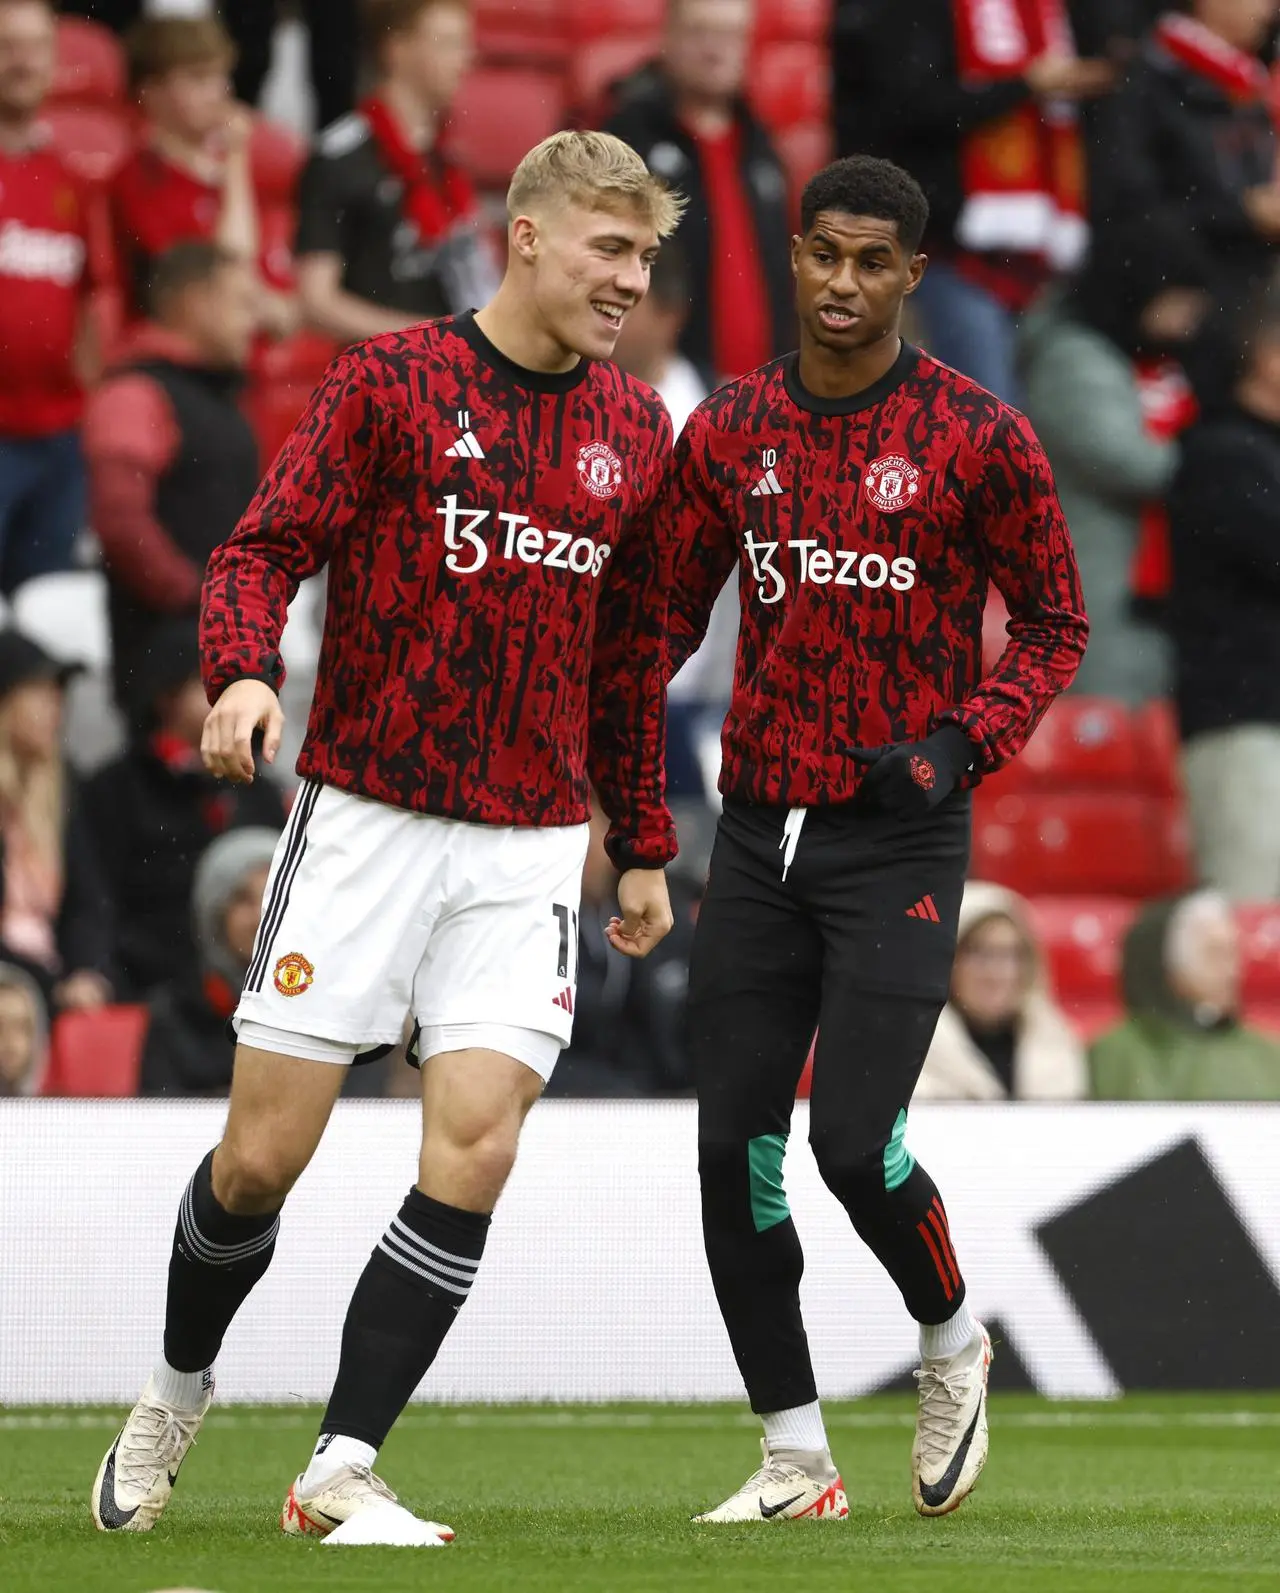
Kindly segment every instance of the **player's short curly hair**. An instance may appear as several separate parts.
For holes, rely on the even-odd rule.
[[[592,207],[611,208],[624,207],[644,215],[662,239],[674,232],[688,202],[650,172],[641,157],[629,145],[611,134],[595,131],[560,131],[543,140],[525,155],[515,170],[506,198],[509,219],[525,212],[541,198],[560,197]]]
[[[929,216],[929,205],[921,186],[906,170],[887,160],[861,155],[839,159],[818,172],[806,185],[801,200],[801,230],[806,235],[821,211],[833,211],[855,216],[867,216],[896,223],[899,239],[909,253],[918,251]]]

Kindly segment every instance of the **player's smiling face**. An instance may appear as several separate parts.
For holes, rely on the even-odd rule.
[[[546,329],[566,349],[587,358],[610,358],[627,314],[647,293],[651,265],[658,251],[658,236],[651,222],[637,211],[592,209],[572,202],[557,206],[538,221],[538,245],[533,290]]]
[[[803,336],[831,352],[855,352],[898,332],[904,298],[919,284],[926,262],[923,255],[909,253],[900,241],[896,222],[835,211],[820,211],[806,235],[792,239],[792,264],[796,281],[797,310]]]

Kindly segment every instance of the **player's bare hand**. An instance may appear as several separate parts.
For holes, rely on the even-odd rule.
[[[256,730],[264,732],[263,755],[268,763],[274,762],[282,737],[284,718],[276,692],[262,680],[240,680],[227,687],[211,711],[205,723],[201,747],[204,764],[211,773],[236,783],[251,783],[255,770],[251,741]]]
[[[613,948],[624,955],[635,958],[645,957],[672,928],[674,922],[664,872],[660,869],[635,868],[622,873],[618,885],[618,898],[621,914],[612,918],[605,929],[606,937]]]

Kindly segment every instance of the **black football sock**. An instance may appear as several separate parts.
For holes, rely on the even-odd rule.
[[[355,1438],[378,1449],[429,1369],[470,1290],[480,1264],[491,1218],[440,1203],[414,1188],[376,1246],[356,1286],[344,1324],[338,1373],[320,1432]]]
[[[163,1355],[169,1366],[182,1373],[200,1373],[214,1364],[225,1334],[238,1309],[269,1267],[278,1232],[279,1212],[241,1217],[225,1211],[214,1195],[211,1172],[213,1151],[204,1158],[190,1181],[181,1202],[170,1261]]]

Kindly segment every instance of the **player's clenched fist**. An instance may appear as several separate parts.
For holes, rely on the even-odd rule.
[[[215,775],[239,783],[250,783],[254,775],[252,736],[257,729],[264,731],[263,754],[268,763],[274,762],[282,736],[284,717],[275,691],[262,680],[242,680],[233,683],[224,690],[205,721],[201,749],[206,768]]]
[[[671,929],[674,923],[664,872],[660,869],[635,868],[622,873],[618,886],[618,900],[622,915],[612,917],[605,931],[609,944],[625,955],[636,958],[645,957]]]

